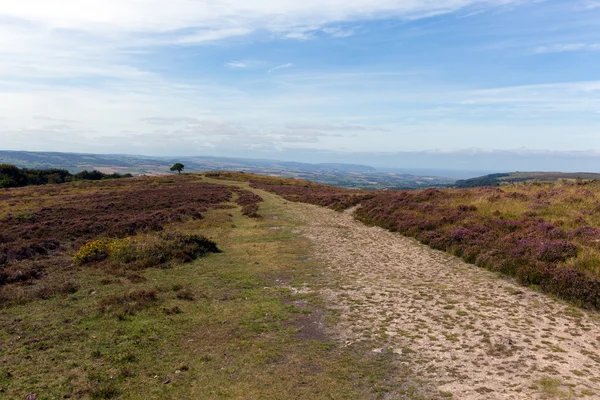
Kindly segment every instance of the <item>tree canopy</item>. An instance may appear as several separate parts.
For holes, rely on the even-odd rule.
[[[75,174],[70,173],[67,169],[21,169],[13,165],[3,164],[0,167],[0,188],[21,187],[35,185],[54,184],[84,180],[97,180],[114,179],[132,177],[132,174],[120,174],[116,173],[110,174],[106,174],[95,170],[91,171],[85,170]]]
[[[178,171],[176,172],[181,173],[185,167],[183,164],[179,163],[175,163],[170,169],[172,171]]]

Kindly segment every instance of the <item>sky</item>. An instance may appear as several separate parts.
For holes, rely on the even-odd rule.
[[[336,158],[351,161],[356,154],[365,163],[407,167],[396,154],[433,154],[476,155],[532,155],[561,153],[597,159],[600,170],[600,0],[78,0],[21,0],[0,2],[0,149],[131,154],[158,156],[211,155],[325,161]],[[568,169],[569,161],[561,162],[553,169]]]

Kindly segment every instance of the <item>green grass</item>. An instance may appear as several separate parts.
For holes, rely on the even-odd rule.
[[[209,212],[204,220],[189,222],[178,227],[185,232],[202,234],[216,241],[222,253],[167,269],[149,269],[137,272],[134,277],[110,275],[98,268],[79,268],[68,277],[80,287],[77,292],[0,309],[0,398],[24,398],[33,391],[41,399],[169,399],[173,398],[216,399],[282,399],[286,398],[345,399],[379,398],[397,386],[396,380],[386,379],[398,371],[390,355],[374,355],[361,347],[343,348],[323,336],[308,338],[299,336],[300,319],[313,317],[322,300],[315,294],[293,294],[286,286],[297,284],[317,285],[318,265],[305,261],[309,243],[290,233],[296,223],[285,218],[281,204],[268,197],[260,210],[265,220],[252,220],[242,216],[238,209]],[[122,309],[115,305],[124,298],[137,303]],[[156,296],[138,296],[143,290]],[[419,391],[412,387],[405,390],[411,393]]]
[[[574,398],[574,394],[570,388],[565,387],[560,379],[557,379],[545,376],[537,381],[539,388],[546,398],[570,399]]]

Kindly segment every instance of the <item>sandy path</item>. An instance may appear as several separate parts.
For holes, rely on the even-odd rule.
[[[328,267],[327,281],[321,291],[339,314],[338,338],[350,347],[361,341],[373,344],[373,351],[389,351],[397,354],[399,362],[408,363],[412,371],[456,399],[493,399],[600,398],[600,321],[597,314],[585,312],[513,283],[444,253],[435,251],[412,240],[376,227],[368,227],[353,219],[352,215],[306,204],[287,203],[292,216],[306,224],[299,232],[312,241],[316,258]]]

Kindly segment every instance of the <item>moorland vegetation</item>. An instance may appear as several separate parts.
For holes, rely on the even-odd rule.
[[[319,279],[320,270],[307,257],[307,242],[290,231],[298,224],[285,215],[283,201],[270,194],[265,198],[249,191],[246,183],[216,181],[197,175],[180,175],[0,189],[0,398],[75,398],[79,399],[214,398],[352,398],[375,399],[390,389],[389,375],[397,370],[389,354],[376,355],[336,345],[314,324],[323,318],[316,294],[300,292],[301,287]]]
[[[170,231],[167,227],[191,219],[203,219],[203,212],[230,207],[235,194],[236,200],[242,203],[246,214],[257,217],[257,203],[263,200],[258,196],[230,186],[198,182],[193,177],[183,176],[176,179],[163,178],[159,179],[143,178],[124,180],[81,183],[77,185],[49,185],[0,192],[0,304],[23,302],[30,298],[51,296],[55,292],[68,292],[74,288],[65,278],[58,283],[56,277],[67,277],[74,260],[80,265],[89,265],[117,271],[136,270],[164,265],[173,260],[187,262],[207,253],[216,251],[216,245],[200,236],[185,235]]]
[[[514,277],[520,282],[585,307],[600,309],[600,181],[563,181],[552,183],[527,182],[493,187],[485,187],[462,189],[429,189],[417,191],[363,191],[335,188],[303,181],[234,173],[212,174],[219,179],[248,180],[252,187],[278,194],[288,200],[326,206],[339,211],[361,204],[354,215],[361,221],[412,237],[434,248],[452,253],[473,264]]]

